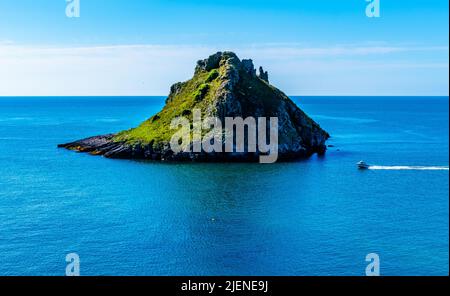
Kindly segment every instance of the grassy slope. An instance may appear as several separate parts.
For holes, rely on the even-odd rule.
[[[170,141],[171,137],[177,131],[170,128],[170,124],[173,118],[183,116],[192,119],[191,109],[197,108],[204,110],[212,101],[216,92],[220,85],[220,79],[217,79],[223,69],[214,69],[209,72],[203,71],[196,73],[192,79],[182,84],[181,91],[167,102],[162,111],[144,122],[139,127],[124,131],[119,133],[114,139],[115,141],[122,142],[124,141],[132,145],[139,144],[146,144],[152,142],[156,144]]]

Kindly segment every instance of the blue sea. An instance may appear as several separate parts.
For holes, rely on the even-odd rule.
[[[333,145],[325,156],[297,162],[270,164],[180,164],[106,159],[55,148],[57,144],[134,127],[161,109],[165,97],[106,97],[60,98],[56,97],[14,98],[2,97],[0,101],[0,275],[65,275],[67,253],[79,254],[81,275],[365,275],[367,253],[379,254],[382,275],[449,275],[449,97],[293,97],[294,101],[333,136],[328,144]],[[373,169],[359,171],[355,165],[360,159],[374,165]]]

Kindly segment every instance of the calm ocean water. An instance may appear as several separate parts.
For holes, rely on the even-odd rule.
[[[135,126],[159,110],[164,104],[163,97],[131,98],[0,98],[0,275],[65,275],[65,254],[75,251],[81,257],[81,275],[365,275],[367,253],[378,253],[381,260],[381,273],[385,275],[449,275],[449,172],[445,170],[404,169],[413,166],[449,166],[449,98],[386,98],[372,97],[350,98],[314,97],[293,99],[334,137],[328,143],[334,145],[325,157],[296,162],[270,165],[250,164],[167,164],[105,159],[58,149],[57,144],[89,136],[117,131]],[[378,170],[358,171],[354,163],[362,159],[379,166]]]

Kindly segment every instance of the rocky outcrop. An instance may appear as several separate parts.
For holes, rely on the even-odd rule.
[[[264,81],[267,81],[265,82],[269,83],[269,77],[268,72],[263,70],[263,67],[260,67],[259,69],[259,73],[258,77]]]
[[[59,145],[59,147],[81,152],[113,158],[165,160],[230,161],[257,161],[259,152],[219,153],[191,152],[182,152],[176,153],[172,151],[169,142],[176,130],[169,129],[172,119],[181,116],[187,117],[192,116],[192,110],[197,109],[201,110],[203,117],[216,117],[222,120],[231,117],[268,117],[277,117],[279,126],[278,139],[278,149],[279,159],[295,159],[308,157],[315,153],[322,154],[326,152],[326,142],[330,135],[299,108],[281,91],[269,84],[268,74],[260,66],[258,76],[252,60],[241,60],[232,52],[219,52],[206,59],[198,61],[193,78],[188,81],[177,83],[172,86],[164,108],[157,114],[142,123],[139,127],[118,133],[94,137]]]

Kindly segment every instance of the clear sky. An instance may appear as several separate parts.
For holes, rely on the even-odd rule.
[[[188,79],[192,75],[195,62],[217,51],[233,50],[242,58],[252,58],[257,66],[262,65],[269,71],[271,82],[290,95],[448,95],[449,91],[449,2],[445,0],[380,0],[380,18],[368,18],[365,13],[367,2],[363,0],[184,0],[80,0],[80,18],[68,18],[65,13],[66,0],[0,0],[0,95],[166,95],[172,83]]]

